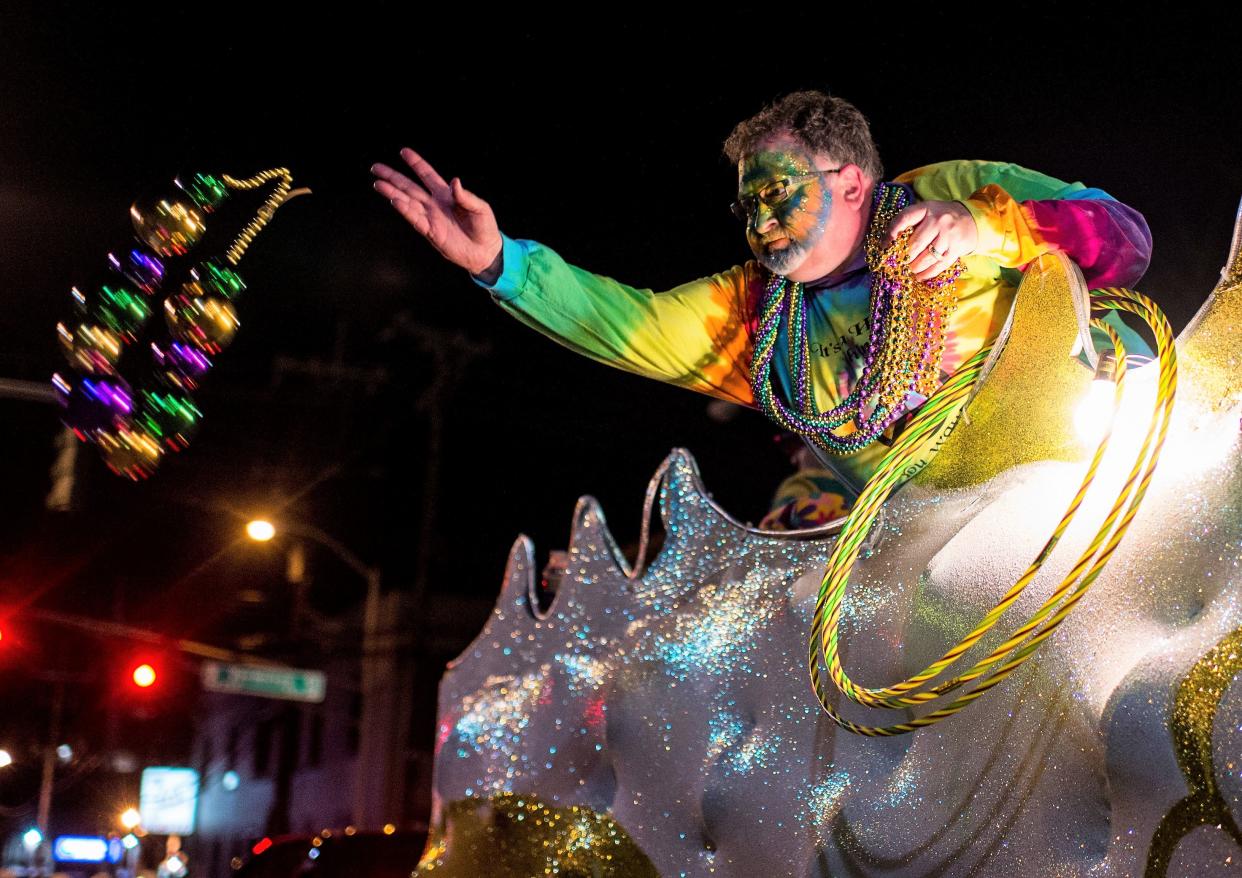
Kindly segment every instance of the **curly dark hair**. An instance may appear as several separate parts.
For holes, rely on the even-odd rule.
[[[858,165],[873,180],[883,179],[883,167],[866,118],[854,105],[845,100],[817,90],[808,90],[791,93],[768,105],[757,114],[735,126],[724,144],[724,152],[731,162],[736,164],[762,141],[779,133],[788,133],[813,151],[829,155],[836,161]]]

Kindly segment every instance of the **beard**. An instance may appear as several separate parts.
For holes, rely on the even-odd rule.
[[[809,256],[812,246],[804,242],[796,242],[787,238],[788,244],[785,248],[772,250],[761,245],[755,253],[757,261],[765,268],[774,274],[785,277],[789,272],[795,271]]]

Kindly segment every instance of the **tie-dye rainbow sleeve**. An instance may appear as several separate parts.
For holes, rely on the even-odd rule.
[[[956,161],[930,165],[902,174],[896,181],[910,183],[921,200],[960,200],[974,216],[979,233],[978,255],[987,256],[1006,268],[1021,268],[1045,252],[1064,252],[1079,265],[1090,288],[1133,285],[1147,269],[1151,252],[1151,234],[1142,215],[1098,189],[1089,188],[1080,183],[1067,184],[1059,180],[1009,163],[978,161]]]
[[[503,238],[503,272],[494,285],[483,284],[502,308],[521,321],[568,348],[608,365],[745,405],[754,404],[745,368],[751,357],[747,328],[746,295],[749,267],[738,267],[660,293],[632,287],[568,264],[556,252],[534,241]]]

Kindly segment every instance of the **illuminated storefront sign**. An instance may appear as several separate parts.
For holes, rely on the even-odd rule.
[[[193,833],[199,788],[199,774],[195,769],[167,767],[153,767],[143,769],[140,792],[140,810],[142,827],[150,833],[188,835]]]

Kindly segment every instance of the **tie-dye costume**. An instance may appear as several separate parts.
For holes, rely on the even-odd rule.
[[[819,467],[799,470],[784,480],[776,490],[770,510],[759,523],[759,527],[770,530],[791,530],[815,527],[827,524],[845,515],[850,510],[844,487],[834,473]]]
[[[635,288],[570,265],[541,243],[503,238],[503,272],[490,290],[500,306],[520,320],[571,349],[609,365],[748,406],[755,406],[748,375],[756,303],[763,292],[767,272],[754,261],[661,293]],[[959,305],[947,328],[942,370],[947,375],[997,335],[1005,320],[1023,266],[1045,252],[1063,251],[1079,265],[1090,288],[1133,285],[1147,268],[1151,247],[1150,233],[1142,215],[1099,190],[1065,182],[1008,163],[958,161],[925,166],[895,178],[920,200],[961,201],[973,215],[979,232],[975,254],[962,258],[966,268],[957,285]],[[815,396],[821,410],[838,404],[852,387],[869,334],[870,275],[861,252],[830,281],[807,282],[808,328]],[[830,463],[855,490],[863,484],[883,447],[876,446]],[[792,389],[787,361],[778,355],[772,367],[786,400]],[[781,327],[776,350],[788,350],[786,327]]]

